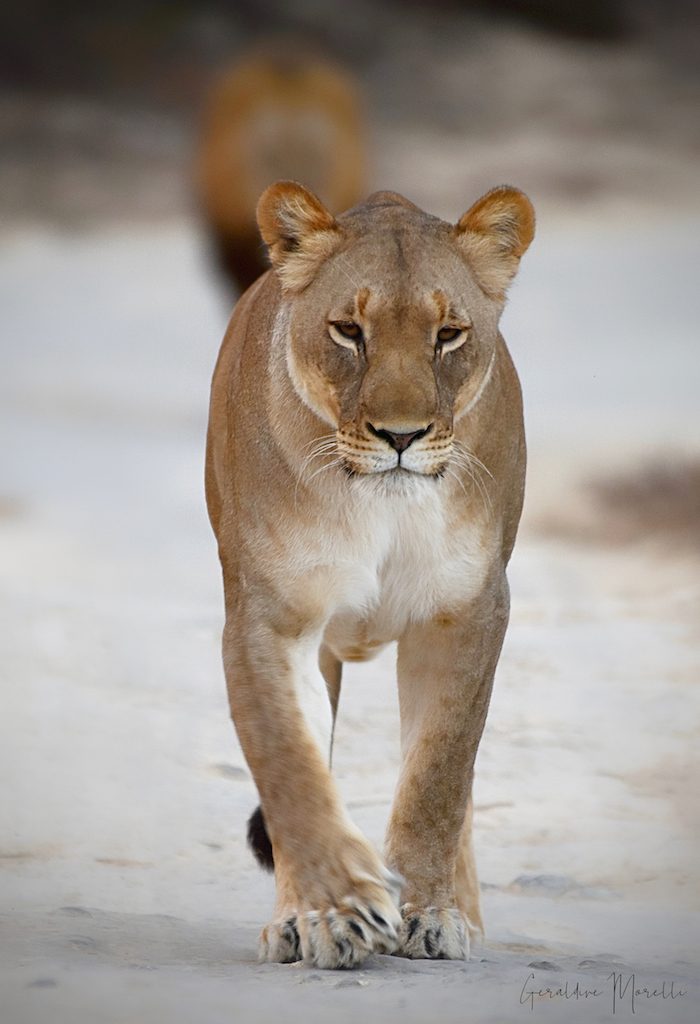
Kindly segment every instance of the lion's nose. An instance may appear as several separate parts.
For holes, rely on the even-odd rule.
[[[391,431],[381,428],[377,428],[368,422],[367,427],[372,434],[385,440],[393,448],[399,453],[403,452],[416,440],[426,435],[432,427],[432,423],[425,428],[409,432],[397,432]]]

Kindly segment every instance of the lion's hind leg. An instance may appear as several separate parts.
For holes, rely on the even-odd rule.
[[[455,891],[457,905],[466,919],[471,941],[484,937],[484,927],[481,907],[480,888],[477,872],[472,833],[473,801],[470,793],[467,805],[467,810],[461,834],[456,864]]]

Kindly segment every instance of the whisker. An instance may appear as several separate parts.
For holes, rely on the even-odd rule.
[[[326,439],[324,440],[318,439],[308,453],[304,457],[303,463],[306,463],[308,459],[312,458],[317,454],[325,451],[332,450],[336,447],[336,440],[334,436],[333,438]]]
[[[313,479],[325,470],[328,470],[342,463],[343,459],[340,457],[327,464],[322,465],[321,467],[316,469],[312,475],[309,478],[307,482],[310,485]]]
[[[313,439],[302,446],[302,451],[318,443],[333,440],[337,437],[335,432],[333,432]]]
[[[335,454],[335,451],[333,447],[328,447],[321,450],[311,452],[303,461],[300,467],[297,475],[297,479],[303,478],[313,461],[322,456]]]
[[[470,461],[474,463],[484,471],[493,481],[494,479],[493,475],[491,472],[479,458],[462,442],[455,439],[453,443],[457,449],[468,457]]]
[[[298,490],[301,483],[313,461],[318,458],[337,454],[335,434],[325,435],[321,438],[314,439],[311,443],[315,446],[304,458],[297,474],[294,491],[294,506],[296,513],[298,500]],[[308,484],[315,474],[314,472],[307,481]]]
[[[324,444],[320,445],[309,453],[304,459],[301,467],[304,468],[314,459],[320,455],[335,451],[336,447],[334,442],[325,442]]]
[[[455,471],[454,471],[449,465],[445,467],[445,471],[446,475],[455,480],[462,490],[466,497],[468,497],[467,491],[465,487],[463,482]]]
[[[456,442],[450,457],[450,462],[464,470],[475,488],[479,493],[484,507],[488,509],[489,515],[493,516],[493,508],[491,498],[487,488],[479,475],[481,471],[486,472],[493,481],[493,476],[480,460],[470,452],[468,448],[460,442]]]

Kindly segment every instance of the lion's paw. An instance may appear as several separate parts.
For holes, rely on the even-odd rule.
[[[434,907],[419,908],[411,904],[404,904],[401,908],[402,921],[396,955],[413,959],[469,959],[469,936],[467,923],[464,917],[456,908],[442,909]]]
[[[281,963],[292,963],[302,959],[301,946],[296,914],[270,923],[262,930],[259,946],[259,960]]]
[[[359,967],[371,953],[392,953],[396,947],[401,920],[397,909],[393,906],[376,906],[364,903],[358,899],[348,898],[341,907],[331,907],[324,911],[310,910],[300,915],[298,923],[304,960],[313,966],[330,969]]]
[[[295,897],[293,902],[285,899],[279,903],[285,910],[262,932],[260,946],[261,959],[288,963],[302,958],[307,965],[328,969],[357,967],[372,953],[390,953],[396,948],[401,921],[399,897],[403,880],[388,869],[358,831],[347,829],[338,835],[332,844],[326,836],[322,857],[312,847],[304,871],[294,876],[289,864],[281,881]]]

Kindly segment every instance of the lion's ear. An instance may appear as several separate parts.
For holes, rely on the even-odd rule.
[[[332,254],[341,241],[341,229],[332,215],[323,205],[317,197],[297,182],[282,181],[269,186],[262,195],[257,205],[257,219],[262,238],[268,247],[271,261],[279,276],[284,290],[292,292],[301,291],[310,284],[321,262]]]
[[[458,243],[467,257],[483,291],[494,299],[503,300],[507,289],[518,268],[520,259],[529,246],[534,236],[535,218],[534,209],[529,199],[523,192],[508,186],[499,186],[486,193],[462,216],[455,228]]]

